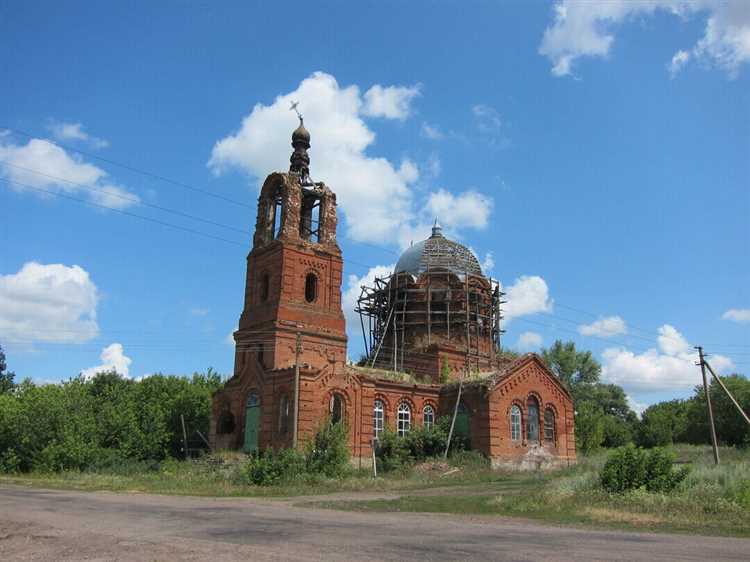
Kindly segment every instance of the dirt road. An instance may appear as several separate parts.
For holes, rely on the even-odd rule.
[[[511,519],[399,513],[365,514],[296,507],[289,501],[246,499],[224,499],[44,490],[5,486],[0,488],[0,560],[69,561],[150,561],[185,560],[342,561],[379,560],[395,561],[502,560],[712,560],[749,560],[750,540],[674,535],[595,531],[551,526]]]

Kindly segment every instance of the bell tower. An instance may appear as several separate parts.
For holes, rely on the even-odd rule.
[[[310,135],[299,115],[300,124],[293,134],[289,173],[272,172],[264,181],[258,201],[257,217],[252,249],[248,255],[244,307],[236,333],[235,375],[240,375],[246,366],[256,361],[265,372],[294,366],[297,334],[301,334],[300,364],[316,370],[345,363],[347,341],[341,299],[343,264],[336,238],[336,196],[323,182],[312,182],[309,173],[310,159],[307,152],[310,147]]]

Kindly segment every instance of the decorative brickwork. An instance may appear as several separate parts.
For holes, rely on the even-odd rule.
[[[473,370],[472,381],[461,384],[461,411],[471,447],[487,455],[495,466],[512,466],[525,469],[562,465],[576,461],[572,396],[537,355],[528,354],[513,363],[502,362],[494,355],[499,336],[499,288],[482,275],[476,260],[440,234],[437,242],[449,250],[424,259],[437,259],[446,273],[433,272],[430,265],[420,274],[421,262],[404,271],[405,281],[384,289],[403,296],[408,291],[417,296],[410,301],[412,308],[401,314],[399,340],[376,361],[378,367],[390,368],[395,358],[399,370],[413,373],[420,383],[394,381],[373,370],[346,365],[347,340],[341,302],[343,262],[336,238],[336,197],[323,183],[313,183],[309,176],[309,135],[301,123],[294,133],[290,172],[269,174],[261,190],[252,249],[248,255],[244,307],[235,336],[235,373],[214,398],[209,440],[214,448],[254,450],[291,447],[294,435],[294,403],[298,403],[297,434],[299,447],[311,438],[322,423],[340,414],[348,427],[353,461],[360,466],[370,466],[374,431],[374,400],[381,399],[385,426],[397,428],[399,403],[409,405],[411,428],[422,425],[425,406],[431,406],[437,416],[454,414],[460,379]],[[431,319],[443,311],[446,320],[410,325],[408,319],[424,313]],[[511,430],[511,409],[516,405],[521,427],[514,440]],[[529,431],[529,415],[537,411],[536,432]],[[295,364],[299,371],[299,396],[295,396]],[[462,278],[455,273],[466,270],[470,263],[473,270]],[[453,272],[451,256],[460,261]],[[449,384],[439,384],[447,371]]]

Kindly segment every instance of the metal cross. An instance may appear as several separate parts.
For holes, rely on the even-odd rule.
[[[302,119],[302,115],[301,114],[298,110],[297,108],[299,104],[299,102],[298,101],[295,101],[291,102],[290,110],[292,110],[297,114],[298,118]]]

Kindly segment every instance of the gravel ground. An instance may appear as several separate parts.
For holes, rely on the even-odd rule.
[[[143,561],[208,560],[215,562],[234,560],[301,561],[353,561],[376,560],[390,561],[507,560],[702,560],[750,560],[750,540],[743,539],[601,531],[554,526],[514,519],[403,513],[353,513],[292,506],[293,500],[226,499],[45,490],[10,486],[0,486],[0,560],[67,561]]]

